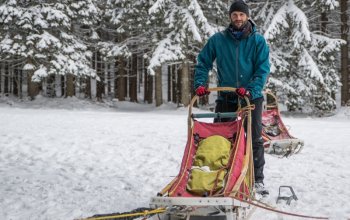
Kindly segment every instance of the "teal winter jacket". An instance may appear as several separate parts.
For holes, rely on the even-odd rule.
[[[243,87],[249,90],[252,100],[263,96],[262,91],[265,85],[269,72],[270,74],[269,53],[269,48],[264,38],[261,34],[257,33],[256,28],[252,21],[248,21],[252,23],[252,31],[248,36],[248,37],[237,40],[228,29],[222,32],[218,32],[208,39],[208,41],[197,57],[197,64],[195,68],[194,88],[198,88],[200,86],[206,86],[208,82],[208,72],[212,69],[214,60],[216,60],[217,68],[218,87]]]

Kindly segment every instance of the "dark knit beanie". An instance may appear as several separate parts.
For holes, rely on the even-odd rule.
[[[231,15],[232,12],[235,11],[243,12],[244,13],[249,17],[249,8],[247,4],[243,1],[242,0],[238,0],[234,2],[233,2],[230,7],[229,11],[229,15]]]

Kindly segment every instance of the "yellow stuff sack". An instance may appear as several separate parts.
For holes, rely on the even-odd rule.
[[[212,188],[214,193],[215,192],[223,188],[223,181],[226,173],[227,172],[223,170],[219,171],[206,171],[199,168],[195,168],[190,171],[192,172],[191,173],[190,178],[187,184],[187,190],[200,196],[206,195],[208,193],[212,190]],[[217,184],[216,186],[214,185],[217,180]],[[213,189],[213,187],[215,186],[215,188]]]
[[[199,142],[198,148],[195,156],[193,166],[204,167],[202,166],[207,166],[212,170],[218,170],[226,166],[228,162],[231,145],[231,142],[222,136],[218,135],[213,135]]]

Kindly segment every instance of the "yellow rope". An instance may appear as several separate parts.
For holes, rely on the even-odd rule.
[[[102,220],[115,219],[129,217],[141,216],[145,216],[153,214],[157,214],[165,212],[167,210],[164,208],[157,208],[159,209],[149,210],[151,211],[146,210],[142,212],[134,213],[125,214],[121,214],[110,216],[92,217],[86,218],[80,220]]]

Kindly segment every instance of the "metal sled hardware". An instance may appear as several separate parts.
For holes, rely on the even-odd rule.
[[[228,197],[205,197],[201,198],[195,197],[154,197],[152,198],[151,199],[150,206],[153,208],[165,207],[178,206],[228,206],[232,207],[233,206],[248,207],[247,203],[242,203],[241,201]]]
[[[284,200],[287,201],[287,205],[290,205],[292,200],[293,200],[297,201],[298,199],[292,187],[290,186],[280,186],[279,188],[279,192],[278,197],[276,201],[277,204],[280,200]],[[281,196],[281,189],[284,189],[282,188],[286,188],[290,190],[291,195],[287,196]]]
[[[264,148],[266,153],[278,155],[287,157],[292,154],[295,154],[302,150],[302,149],[304,145],[304,141],[300,139],[287,139],[283,140],[277,140],[267,141],[263,144],[269,146]]]
[[[150,202],[150,207],[153,208],[168,207],[165,213],[160,214],[163,216],[155,216],[150,219],[167,219],[171,220],[188,219],[203,219],[207,220],[212,219],[218,220],[222,219],[229,220],[233,220],[244,219],[245,213],[242,212],[246,210],[238,209],[239,208],[247,208],[249,205],[238,200],[228,197],[205,197],[201,198],[185,197],[153,197]],[[164,218],[166,216],[169,218]]]

